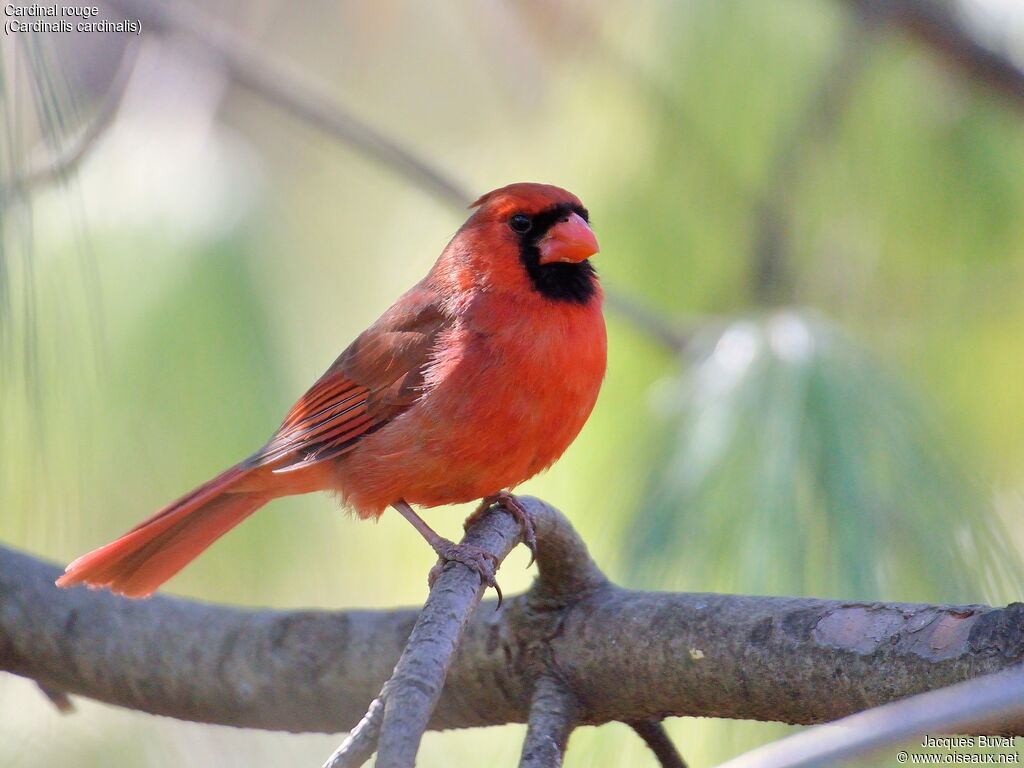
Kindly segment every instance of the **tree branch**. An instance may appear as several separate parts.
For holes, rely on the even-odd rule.
[[[358,768],[370,758],[376,749],[379,737],[380,727],[384,712],[384,704],[382,698],[378,696],[371,703],[366,714],[349,734],[347,738],[324,764],[323,768]]]
[[[876,28],[872,16],[851,18],[834,57],[815,86],[789,132],[784,135],[772,158],[762,194],[755,200],[750,272],[752,297],[761,304],[787,302],[792,300],[793,287],[790,261],[790,211],[793,206],[794,192],[809,155],[810,146],[824,141],[833,134],[868,61]]]
[[[567,743],[575,724],[576,702],[572,693],[563,682],[550,675],[543,675],[537,680],[532,699],[527,731],[518,768],[559,768],[562,764]]]
[[[630,591],[606,582],[565,519],[538,501],[526,500],[538,518],[540,580],[528,593],[507,599],[499,612],[489,600],[472,615],[428,728],[443,729],[527,722],[537,671],[550,670],[572,690],[578,702],[577,724],[638,721],[685,715],[819,723],[911,695],[1013,667],[1024,655],[1024,607],[942,606]],[[58,568],[0,547],[0,669],[33,679],[49,688],[152,713],[196,721],[292,731],[338,732],[355,726],[390,674],[416,621],[416,611],[243,611],[162,596],[137,602],[86,589],[59,590],[52,585]],[[1007,723],[1006,732],[1024,735],[1024,717]]]
[[[1007,56],[981,43],[958,16],[953,5],[932,0],[844,0],[865,14],[896,25],[936,51],[947,64],[1000,93],[1019,108],[1024,108],[1024,70]]]
[[[463,209],[473,198],[463,187],[438,168],[343,107],[324,87],[316,85],[281,62],[273,59],[196,5],[154,0],[105,0],[131,17],[141,18],[145,24],[159,31],[181,35],[200,49],[240,85],[308,124],[312,125],[351,146],[384,167],[398,172],[447,204]]]
[[[461,563],[449,562],[444,567],[433,586],[392,675],[375,701],[383,703],[377,738],[377,768],[412,768],[422,737],[439,698],[453,658],[472,613],[478,605],[486,588],[477,573]],[[493,509],[468,529],[462,543],[492,553],[500,564],[519,540],[520,530],[513,517],[503,510]],[[373,705],[363,722],[371,721],[365,732],[372,738]]]
[[[980,733],[991,734],[1006,730],[1016,733],[1015,726],[1024,716],[1024,671],[1019,667],[1010,671],[990,675],[869,710],[777,741],[722,764],[719,768],[808,768],[833,765],[838,761],[929,734],[944,733]]]
[[[687,764],[669,737],[662,722],[652,720],[635,722],[630,724],[636,733],[642,738],[658,760],[661,768],[687,768]]]

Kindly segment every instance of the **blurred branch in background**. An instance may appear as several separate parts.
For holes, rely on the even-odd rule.
[[[867,16],[875,16],[885,23],[899,27],[936,50],[950,67],[963,72],[1000,93],[1019,108],[1024,108],[1024,71],[1006,55],[980,42],[958,13],[958,4],[931,0],[843,0],[846,4],[854,7]]]
[[[197,6],[153,0],[105,0],[130,16],[142,18],[144,23],[160,32],[180,35],[201,49],[215,65],[225,69],[237,83],[305,122],[329,133],[386,168],[399,172],[445,203],[463,209],[474,197],[445,173],[386,134],[376,129],[338,103],[325,88],[317,85],[246,41],[225,25]]]
[[[658,311],[646,306],[636,299],[616,294],[609,298],[618,314],[634,326],[648,334],[655,340],[682,357],[689,355],[695,338],[700,332],[708,328],[714,328],[726,323],[726,318],[718,318],[710,316],[695,316],[688,318],[668,318]]]
[[[815,147],[825,142],[835,130],[869,59],[877,27],[873,16],[851,14],[831,64],[824,72],[807,100],[804,108],[798,112],[790,130],[782,138],[771,162],[763,189],[754,204],[754,235],[749,273],[752,299],[757,306],[776,305],[793,302],[793,277],[790,263],[789,221],[796,187],[800,181],[800,174]]]

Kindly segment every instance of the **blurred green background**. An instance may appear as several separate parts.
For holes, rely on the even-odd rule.
[[[839,0],[580,2],[282,2],[206,4],[230,26],[328,86],[337,99],[477,194],[512,181],[535,180],[567,186],[589,205],[603,250],[596,261],[606,287],[640,312],[608,311],[611,362],[601,399],[583,434],[554,469],[521,487],[565,510],[611,577],[629,587],[895,600],[1005,602],[1020,596],[1024,473],[1024,117],[1019,106],[963,78],[923,46],[885,25],[868,24]],[[451,205],[236,87],[182,40],[143,32],[119,113],[74,177],[31,196],[0,201],[0,541],[62,563],[104,542],[262,443],[291,403],[344,346],[427,270],[463,217]],[[379,607],[422,603],[431,555],[407,523],[387,514],[377,525],[352,520],[323,495],[276,502],[222,540],[166,587],[167,593],[252,606]],[[76,715],[62,718],[28,681],[0,678],[0,765],[159,766],[318,765],[338,738],[252,732],[175,722],[79,700]],[[89,118],[126,42],[114,35],[3,38],[0,169],[9,180],[30,165],[38,144],[58,144]],[[693,766],[709,765],[787,732],[781,725],[676,719],[668,727]],[[427,734],[420,765],[515,765],[524,728]],[[654,765],[641,742],[624,726],[577,730],[568,751],[568,766]],[[1024,55],[1024,13],[1012,0],[959,3],[966,28],[1010,55]],[[527,587],[526,554],[516,551],[501,571],[506,594]],[[466,509],[430,512],[441,532],[456,536]]]

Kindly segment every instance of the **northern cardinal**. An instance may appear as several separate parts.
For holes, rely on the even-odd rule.
[[[115,541],[74,560],[56,582],[61,588],[82,583],[134,597],[149,595],[233,527],[275,497],[326,490],[334,492],[361,518],[378,517],[390,505],[409,520],[443,560],[457,560],[477,570],[484,582],[494,586],[494,565],[485,552],[441,538],[411,509],[412,504],[427,507],[483,499],[480,511],[497,500],[520,520],[527,543],[534,544],[529,518],[508,490],[552,465],[575,439],[594,407],[606,367],[606,338],[600,285],[589,259],[599,248],[580,199],[556,186],[520,182],[485,194],[471,206],[477,209],[453,237],[429,273],[361,334],[299,400],[270,441],[253,455],[165,507]]]

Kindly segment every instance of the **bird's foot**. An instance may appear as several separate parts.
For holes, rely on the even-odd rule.
[[[439,537],[436,542],[431,542],[433,547],[439,558],[428,574],[428,584],[431,589],[447,562],[459,562],[477,573],[485,586],[494,588],[498,596],[498,602],[499,608],[503,599],[502,592],[496,580],[496,570],[499,563],[498,559],[494,554],[474,545],[462,543],[458,544],[446,539]]]
[[[464,522],[464,528],[467,529],[474,523],[494,504],[498,504],[511,514],[520,526],[522,542],[531,552],[531,558],[527,566],[528,567],[535,562],[537,553],[537,541],[534,523],[531,514],[515,495],[507,491],[501,491],[496,494],[484,498],[478,507]]]

